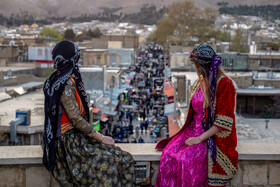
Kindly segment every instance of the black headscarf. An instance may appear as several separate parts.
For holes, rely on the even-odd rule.
[[[190,57],[191,59],[194,63],[198,63],[202,65],[210,65],[209,75],[210,91],[210,105],[207,109],[207,112],[204,108],[203,115],[204,122],[206,117],[206,121],[204,126],[204,130],[206,131],[212,127],[214,122],[214,105],[215,95],[217,84],[216,86],[217,81],[218,69],[221,63],[222,63],[221,59],[209,45],[205,44],[200,44],[190,53]],[[211,136],[211,137],[207,139],[207,147],[210,152],[212,159],[215,164],[216,161],[216,157],[217,153],[215,141],[214,136]]]
[[[44,130],[43,138],[44,142],[44,146],[43,163],[47,169],[53,173],[53,170],[55,166],[55,140],[58,128],[59,119],[59,110],[60,100],[61,96],[70,77],[74,74],[74,78],[76,85],[77,90],[80,97],[82,101],[86,114],[84,118],[89,122],[89,109],[88,105],[87,96],[78,66],[78,61],[80,57],[80,52],[77,45],[69,41],[65,40],[58,43],[54,48],[52,52],[52,58],[54,63],[54,67],[58,69],[45,81],[44,87],[45,102],[44,109],[45,113]]]

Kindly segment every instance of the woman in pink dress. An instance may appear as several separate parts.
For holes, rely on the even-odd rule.
[[[199,136],[205,132],[202,126],[203,114],[203,95],[200,87],[192,98],[191,105],[195,112],[193,116],[193,120],[185,130],[181,132],[173,138],[171,142],[167,145],[163,151],[161,159],[160,168],[160,172],[157,179],[157,186],[172,186],[176,187],[183,186],[189,187],[190,186],[207,186],[207,150],[206,143],[204,142],[189,147],[184,144],[186,140],[191,137],[195,137]]]
[[[217,186],[225,186],[232,178],[236,174],[237,168],[238,153],[235,151],[236,143],[236,133],[234,119],[235,89],[230,79],[226,77],[223,70],[219,68],[221,60],[209,45],[201,44],[191,52],[191,59],[199,77],[193,86],[191,100],[189,106],[188,116],[185,124],[177,134],[169,138],[163,140],[158,143],[156,149],[163,150],[160,162],[160,167],[156,183],[156,187],[194,187]]]

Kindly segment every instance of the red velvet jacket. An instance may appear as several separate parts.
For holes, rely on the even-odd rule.
[[[227,184],[233,177],[237,172],[238,153],[236,150],[237,142],[235,122],[235,99],[236,93],[235,88],[231,79],[222,75],[217,78],[217,84],[216,95],[214,103],[214,114],[215,116],[214,125],[218,126],[220,131],[214,135],[217,149],[217,158],[215,163],[213,163],[209,150],[208,153],[208,184],[211,186],[223,186]],[[187,118],[185,123],[178,133],[173,136],[166,139],[162,140],[157,144],[156,149],[163,150],[168,143],[180,132],[184,130],[188,125],[192,119],[193,114],[193,110],[189,103],[189,108]],[[196,90],[197,84],[197,80],[193,87],[192,92],[191,99],[194,94]]]

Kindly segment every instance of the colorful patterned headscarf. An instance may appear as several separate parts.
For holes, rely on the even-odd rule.
[[[194,63],[198,63],[203,65],[210,64],[209,80],[210,86],[210,105],[207,109],[207,111],[205,107],[204,109],[203,114],[204,123],[205,121],[204,130],[206,131],[212,127],[214,122],[214,104],[216,88],[218,69],[220,65],[222,62],[220,57],[216,55],[215,51],[208,45],[204,44],[201,44],[195,48],[194,49],[190,54],[190,58]],[[215,142],[214,136],[213,136],[207,139],[207,147],[210,152],[213,161],[215,164],[217,152]]]
[[[59,128],[59,103],[61,96],[70,77],[74,74],[74,78],[77,88],[78,93],[82,101],[84,108],[86,112],[85,118],[88,122],[89,118],[89,110],[88,105],[87,96],[78,66],[78,61],[80,57],[80,52],[77,45],[69,41],[64,40],[58,43],[54,48],[52,54],[54,65],[57,69],[46,81],[44,85],[45,104],[44,107],[45,114],[44,129],[43,139],[44,141],[44,146],[43,163],[47,169],[53,172],[55,165],[55,138],[60,134],[56,132],[58,132]]]

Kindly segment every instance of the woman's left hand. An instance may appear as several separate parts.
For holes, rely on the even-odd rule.
[[[185,142],[186,145],[188,146],[201,143],[202,141],[200,137],[192,137],[188,138]]]
[[[112,137],[108,136],[104,136],[102,143],[109,145],[113,145],[114,146],[115,145],[115,141]]]

